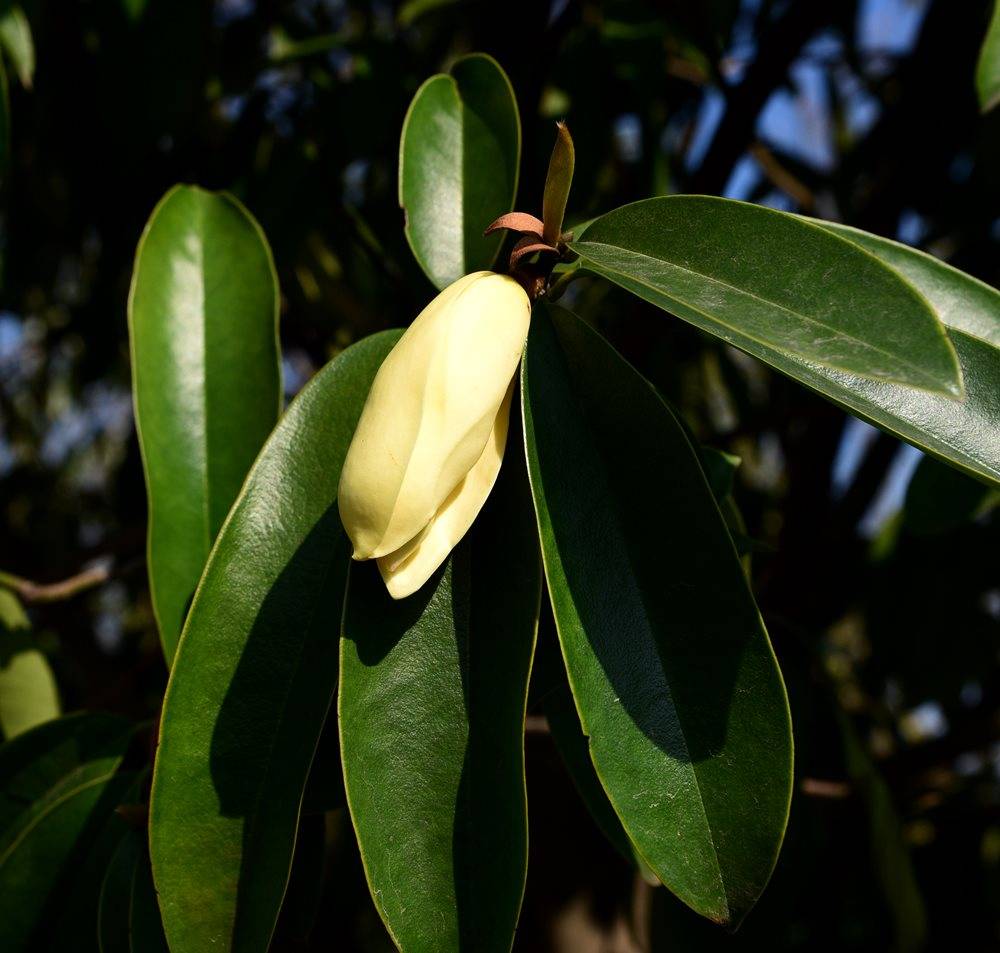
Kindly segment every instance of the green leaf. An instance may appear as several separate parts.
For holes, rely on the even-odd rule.
[[[168,953],[152,879],[145,832],[132,830],[123,836],[103,878],[98,905],[98,933],[100,953]]]
[[[746,203],[712,197],[679,195],[646,200],[619,208],[595,220],[570,248],[581,256],[582,266],[794,377],[801,367],[816,364],[880,381],[894,381],[934,392],[962,395],[962,383],[955,354],[940,322],[923,297],[889,268],[853,244],[795,216]]]
[[[875,383],[813,365],[802,367],[792,376],[853,413],[979,479],[1000,484],[1000,292],[924,252],[848,226],[827,222],[815,223],[861,246],[901,274],[924,296],[946,328],[958,356],[967,391],[961,403],[888,382]]]
[[[0,748],[0,948],[9,951],[46,948],[32,937],[50,928],[44,915],[52,895],[76,873],[134,775],[118,771],[133,734],[133,726],[124,719],[86,713],[50,722],[22,735]]]
[[[151,215],[138,246],[128,305],[136,417],[145,470],[149,505],[148,564],[153,605],[167,662],[171,662],[185,615],[213,541],[257,453],[277,419],[281,401],[280,361],[277,338],[278,288],[270,251],[258,224],[233,197],[179,185],[167,193]]]
[[[496,218],[512,209],[517,189],[521,137],[519,115],[513,89],[503,69],[489,56],[477,53],[457,59],[449,74],[434,75],[418,89],[404,120],[400,145],[399,200],[406,217],[405,233],[420,267],[439,290],[468,273],[492,268],[503,236],[484,237],[483,232]]]
[[[791,791],[792,745],[788,707],[779,670],[727,529],[684,429],[655,391],[595,333],[569,313],[539,306],[532,319],[522,384],[529,467],[548,586],[572,691],[597,773],[631,841],[657,877],[692,908],[715,921],[737,924],[759,897],[772,871],[784,833]]]
[[[21,6],[9,6],[0,15],[0,45],[10,58],[18,75],[21,85],[26,88],[31,88],[35,67],[35,52],[30,25]]]
[[[288,879],[304,787],[336,685],[339,626],[351,549],[341,524],[335,501],[343,460],[375,372],[401,333],[393,330],[366,338],[329,363],[291,404],[258,458],[215,546],[191,608],[165,698],[150,806],[151,856],[166,931],[172,953],[220,948],[235,951],[266,951]]]
[[[1000,0],[994,6],[993,14],[979,56],[976,69],[976,84],[981,111],[987,112],[1000,103]]]
[[[907,488],[904,511],[904,521],[908,530],[917,535],[936,535],[953,530],[976,518],[1000,503],[1000,490],[985,485],[929,457],[925,457],[918,466]]]
[[[542,639],[550,634],[555,644],[555,631],[547,632],[551,625],[545,624],[540,634],[535,666],[536,672],[534,684],[547,685],[542,704],[553,742],[582,800],[598,827],[608,840],[625,859],[641,868],[645,868],[645,864],[630,840],[607,796],[591,760],[588,739],[583,733],[558,646]]]
[[[548,244],[556,245],[562,236],[564,218],[575,167],[575,151],[572,138],[565,123],[561,122],[557,124],[557,134],[549,165],[543,193],[543,237]]]
[[[843,742],[846,767],[858,794],[862,798],[867,816],[870,848],[874,871],[894,924],[895,942],[892,948],[898,953],[918,953],[926,948],[928,927],[927,916],[902,823],[894,806],[891,791],[878,769],[862,745],[846,715],[838,707],[837,718]]]
[[[529,494],[515,433],[511,433],[499,481],[473,528],[439,572],[411,598],[392,602],[373,564],[355,564],[351,570],[343,629],[339,702],[342,753],[347,797],[373,899],[395,943],[406,953],[428,951],[510,951],[523,893],[528,852],[523,738],[527,685],[535,639],[541,579]]]
[[[132,886],[136,867],[144,845],[143,838],[126,834],[122,839],[106,871],[101,887],[98,909],[98,936],[100,953],[130,953],[129,929]]]
[[[984,283],[925,252],[847,225],[811,219],[804,219],[862,247],[900,274],[923,295],[948,331],[959,331],[1000,348],[1000,292]]]
[[[0,588],[0,728],[4,739],[8,740],[36,726],[59,716],[61,709],[54,676],[46,658],[33,642],[29,621],[16,596],[8,590]]]

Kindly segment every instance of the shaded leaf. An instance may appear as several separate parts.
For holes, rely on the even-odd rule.
[[[51,927],[45,914],[50,896],[78,871],[125,791],[135,779],[129,772],[118,773],[134,729],[125,719],[87,713],[49,722],[22,735],[0,748],[0,945],[4,950],[47,949],[49,944],[33,938],[37,932],[48,933]]]
[[[367,337],[329,363],[291,404],[257,460],[212,553],[189,616],[165,697],[150,807],[150,851],[166,932],[173,953],[221,948],[237,951],[267,950],[289,875],[303,791],[337,680],[337,640],[351,548],[341,526],[335,499],[343,460],[375,372],[400,334],[394,331]]]
[[[30,25],[23,9],[19,6],[7,6],[0,14],[0,44],[14,66],[21,84],[26,88],[31,88],[35,67],[35,50]]]
[[[981,48],[976,69],[976,85],[981,110],[986,113],[1000,103],[1000,2],[996,2],[988,29]]]
[[[504,71],[491,57],[478,53],[458,58],[449,74],[434,75],[421,86],[410,105],[403,126],[400,145],[399,200],[406,217],[405,232],[416,259],[433,284],[441,290],[467,273],[491,268],[503,238],[482,235],[488,224],[512,208],[517,188],[520,153],[520,123],[514,91]]]
[[[530,474],[550,596],[572,690],[597,773],[633,844],[660,880],[696,911],[719,922],[738,923],[757,899],[771,874],[784,832],[791,789],[791,737],[787,703],[780,673],[728,532],[685,431],[655,391],[596,334],[567,312],[536,306],[523,375],[523,402]]]
[[[37,725],[58,717],[61,711],[58,692],[53,673],[45,656],[36,646],[32,638],[29,621],[16,596],[8,590],[0,588],[0,729],[4,739],[8,740]]]
[[[959,527],[995,506],[1000,500],[1000,490],[985,485],[929,457],[925,457],[918,466],[907,488],[904,510],[904,522],[910,532],[921,535],[931,535],[944,533]]]
[[[670,196],[641,201],[615,210],[595,220],[570,248],[581,256],[583,266],[793,376],[812,363],[873,379],[896,381],[934,392],[960,395],[962,391],[957,359],[940,322],[925,300],[890,269],[857,246],[795,216],[751,204],[702,196]]]
[[[500,478],[476,523],[442,568],[413,597],[391,601],[373,565],[352,565],[343,629],[339,706],[345,787],[372,896],[396,944],[407,953],[444,950],[509,951],[513,938],[525,883],[527,842],[523,736],[527,686],[535,638],[540,588],[540,567],[527,487],[515,434],[511,434]]]
[[[166,658],[171,661],[185,615],[213,541],[259,449],[274,424],[280,409],[281,391],[277,328],[278,288],[270,252],[259,226],[233,197],[179,185],[167,193],[151,215],[138,245],[128,305],[136,418],[145,469],[149,507],[148,564],[153,605]]]

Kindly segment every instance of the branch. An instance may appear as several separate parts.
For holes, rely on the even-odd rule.
[[[784,15],[769,26],[759,37],[757,55],[739,85],[728,90],[726,111],[703,162],[690,181],[690,192],[714,194],[723,191],[734,166],[753,139],[759,113],[774,90],[785,81],[789,68],[797,58],[802,46],[824,25],[834,19],[842,3],[825,4],[810,0],[794,0]]]
[[[23,602],[31,604],[49,603],[67,600],[80,593],[101,585],[108,581],[113,575],[110,565],[105,563],[88,568],[73,576],[58,582],[45,584],[35,582],[0,570],[0,586],[14,592]]]

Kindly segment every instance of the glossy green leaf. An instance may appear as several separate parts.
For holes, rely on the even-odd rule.
[[[499,481],[472,529],[439,572],[412,597],[393,603],[373,564],[355,564],[351,570],[343,630],[339,703],[342,755],[347,796],[371,893],[387,928],[402,952],[510,950],[526,879],[527,839],[523,738],[527,686],[535,638],[541,581],[536,538],[516,432],[511,434]]]
[[[582,800],[598,827],[608,840],[625,859],[644,868],[644,863],[631,842],[602,785],[590,756],[588,740],[582,729],[558,646],[554,625],[550,617],[544,619],[541,628],[535,666],[534,685],[545,685],[542,704],[553,742]]]
[[[1000,103],[1000,0],[995,3],[991,20],[979,56],[976,69],[976,85],[981,111],[986,112]]]
[[[433,284],[442,289],[467,273],[491,268],[503,238],[499,235],[484,237],[483,232],[498,216],[512,209],[516,193],[520,156],[520,123],[514,91],[504,71],[491,57],[478,53],[458,58],[449,74],[437,74],[426,81],[416,93],[405,118],[400,142],[399,200],[406,217],[405,232],[416,259]]]
[[[783,836],[791,791],[792,744],[788,708],[780,672],[731,539],[686,432],[657,393],[594,332],[567,312],[536,307],[527,349],[522,391],[530,476],[549,591],[569,679],[596,771],[633,844],[660,880],[696,911],[721,923],[738,923],[760,895],[772,871]]]
[[[52,671],[46,658],[34,643],[28,619],[16,596],[8,590],[0,588],[0,729],[4,739],[8,740],[40,724],[58,717],[61,711],[58,692]]]
[[[959,331],[1000,348],[1000,292],[984,283],[925,252],[853,227],[838,223],[806,219],[862,247],[899,273],[923,295],[948,331]]]
[[[150,807],[151,854],[165,930],[173,953],[214,949],[266,951],[288,879],[304,787],[336,685],[339,625],[351,548],[341,526],[335,501],[342,463],[375,372],[400,334],[394,331],[368,337],[330,362],[291,404],[258,458],[211,555],[186,624],[165,698]]]
[[[0,14],[0,44],[14,66],[21,84],[27,88],[31,88],[35,67],[35,52],[31,28],[23,9],[19,6],[7,6]]]
[[[36,937],[52,928],[44,916],[50,897],[76,873],[134,776],[118,772],[134,730],[126,720],[104,715],[89,714],[72,716],[39,726],[0,747],[0,948],[11,951],[50,948]]]
[[[888,382],[875,383],[814,365],[801,367],[791,376],[863,418],[965,472],[995,484],[1000,482],[1000,292],[926,253],[864,231],[834,223],[816,223],[863,247],[900,273],[924,296],[945,326],[959,358],[967,393],[961,403]]]
[[[793,215],[742,202],[710,197],[677,195],[641,201],[619,208],[593,221],[571,248],[580,255],[582,266],[761,359],[791,376],[812,363],[881,381],[895,381],[939,393],[962,395],[961,380],[955,354],[941,324],[927,302],[892,270],[855,245]]]
[[[137,250],[128,306],[136,418],[145,469],[149,509],[148,565],[153,604],[167,661],[171,661],[187,610],[214,539],[256,455],[278,417],[281,400],[280,361],[277,338],[278,288],[270,251],[257,223],[233,197],[179,185],[165,195],[148,221]]]

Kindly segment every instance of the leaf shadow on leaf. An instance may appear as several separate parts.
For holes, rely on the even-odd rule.
[[[350,551],[335,501],[318,519],[271,586],[257,612],[213,728],[209,757],[211,777],[222,817],[243,819],[241,867],[237,890],[235,937],[244,936],[250,944],[263,931],[273,929],[285,888],[306,781],[337,684],[339,632],[345,574]]]
[[[633,415],[671,412],[640,377],[615,396],[605,392],[623,379],[601,366],[602,349],[582,348],[547,322],[537,322],[535,351],[544,350],[531,382],[538,392],[532,413],[544,409],[548,422],[536,424],[539,435],[561,429],[563,440],[534,442],[540,470],[566,482],[561,491],[544,490],[562,566],[580,623],[616,697],[638,729],[670,758],[689,764],[712,760],[725,749],[733,694],[743,663],[755,645],[726,620],[745,616],[749,594],[742,579],[719,579],[715,552],[671,545],[672,520],[719,519],[717,513],[700,512],[712,506],[708,487],[700,498],[690,496],[690,468],[676,464],[694,453],[680,427],[653,427],[647,417],[636,422]],[[740,570],[734,551],[732,575]]]

